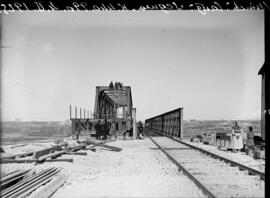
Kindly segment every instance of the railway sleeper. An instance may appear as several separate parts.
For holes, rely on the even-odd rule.
[[[198,172],[194,172],[193,175],[197,176],[197,174],[200,178],[200,176],[202,177],[206,176],[205,177],[209,176],[210,177],[214,176],[212,177],[218,176],[219,178],[221,174],[226,174],[226,176],[232,176],[239,177],[246,176],[251,177],[249,176],[259,179],[261,178],[258,176],[248,175],[248,173],[244,174],[246,173],[243,174],[242,172],[237,172],[239,173],[231,171],[230,172],[226,171],[222,172],[221,171],[217,172],[209,171],[207,172],[203,171],[205,172],[196,171]]]
[[[248,175],[248,172],[241,172],[228,169],[215,169],[209,168],[203,169],[200,167],[183,167],[185,168],[194,174],[209,174],[213,173],[218,174],[226,174],[243,175]]]
[[[263,187],[263,186],[255,182],[249,181],[241,181],[242,183],[242,185],[238,185],[239,181],[235,180],[236,181],[225,181],[221,183],[217,183],[221,181],[217,180],[219,179],[215,179],[211,181],[209,180],[204,180],[200,179],[201,183],[203,183],[209,190],[211,186],[216,187],[217,187],[224,190],[224,191],[227,189],[237,189],[237,193],[238,192],[252,191],[250,192],[258,191],[258,192],[262,191]],[[244,183],[244,187],[243,185]]]
[[[203,171],[203,170],[207,170],[209,169],[217,171],[221,171],[219,170],[225,171],[223,170],[229,171],[240,172],[240,170],[235,167],[225,166],[223,164],[219,165],[212,163],[214,164],[208,164],[206,163],[202,164],[189,162],[187,163],[182,163],[183,166],[187,168],[198,168]],[[182,162],[177,162],[180,163]]]
[[[251,187],[249,188],[242,188],[237,185],[233,184],[225,184],[221,186],[222,185],[215,184],[217,185],[212,185],[208,186],[209,189],[213,191],[214,191],[218,198],[219,197],[242,197],[240,198],[246,197],[251,198],[249,197],[254,197],[258,198],[260,197],[264,197],[264,192],[262,189],[256,188],[256,189]]]
[[[221,165],[227,167],[232,167],[219,161],[209,160],[210,159],[202,160],[196,160],[198,159],[192,160],[187,160],[183,159],[179,160],[178,159],[176,160],[180,163],[189,163],[194,164],[192,163],[207,165],[215,164],[216,165]]]
[[[243,175],[239,176],[236,176],[232,174],[230,175],[225,175],[231,180],[226,181],[220,180],[222,178],[218,175],[196,175],[196,177],[201,179],[206,180],[210,179],[210,181],[217,179],[221,182],[225,182],[238,181],[243,180],[241,181],[252,182],[259,182],[258,178],[253,176]]]

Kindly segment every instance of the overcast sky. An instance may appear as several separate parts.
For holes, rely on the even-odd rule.
[[[69,119],[69,104],[88,109],[94,112],[95,86],[108,85],[110,81],[119,81],[132,89],[133,104],[137,109],[137,119],[143,120],[176,108],[184,107],[184,119],[235,119],[260,118],[261,98],[261,77],[257,74],[264,61],[264,16],[263,11],[234,11],[208,12],[205,16],[196,11],[171,11],[167,14],[161,11],[89,12],[64,13],[66,12],[44,13],[31,11],[22,13],[18,12],[2,16],[1,28],[2,32],[2,72],[1,76],[2,116],[3,120],[18,118],[25,120],[64,120]]]

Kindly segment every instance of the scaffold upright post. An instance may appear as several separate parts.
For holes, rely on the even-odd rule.
[[[137,135],[136,120],[136,108],[132,108],[132,112],[133,126],[133,137],[135,140]]]

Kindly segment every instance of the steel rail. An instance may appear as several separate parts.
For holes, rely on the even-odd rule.
[[[221,161],[223,161],[232,165],[232,166],[236,166],[239,167],[240,170],[246,170],[251,174],[255,175],[259,175],[261,179],[265,180],[265,173],[264,173],[260,171],[244,165],[237,162],[233,161],[229,159],[218,155],[211,152],[187,143],[181,140],[174,138],[174,137],[163,134],[155,130],[154,132],[151,128],[150,130],[151,132],[160,134],[161,135],[169,138],[175,141],[183,144],[197,150],[201,151],[203,153],[210,155],[211,157],[219,159]]]
[[[147,134],[147,135],[152,142],[169,158],[179,169],[183,171],[183,173],[189,177],[199,188],[200,189],[210,198],[216,198],[216,196],[200,182],[187,170],[182,166],[168,153],[155,141],[150,137],[151,136]]]

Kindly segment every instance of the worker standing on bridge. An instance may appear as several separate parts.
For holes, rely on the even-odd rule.
[[[106,141],[108,134],[109,136],[109,129],[110,131],[109,124],[107,121],[107,119],[105,119],[105,120],[102,131],[103,131],[103,136]]]
[[[243,140],[242,136],[243,130],[238,124],[236,121],[234,125],[232,128],[232,146],[233,152],[238,151],[243,148]]]
[[[111,81],[109,85],[109,88],[112,89],[113,89],[113,82]]]
[[[249,130],[247,133],[247,137],[246,146],[249,148],[254,148],[254,134],[253,129],[250,125]]]
[[[115,124],[116,123],[112,122],[110,128],[110,134],[112,138],[113,136],[116,140],[116,135]]]
[[[122,83],[119,82],[119,87],[121,91],[122,89],[122,85],[123,87]]]
[[[101,129],[100,120],[97,120],[99,121],[95,124],[94,125],[96,132],[96,139],[99,140],[101,135]]]
[[[137,125],[138,131],[138,138],[141,139],[143,138],[143,125],[141,121],[139,121]]]
[[[115,89],[118,90],[118,82],[115,82]]]

